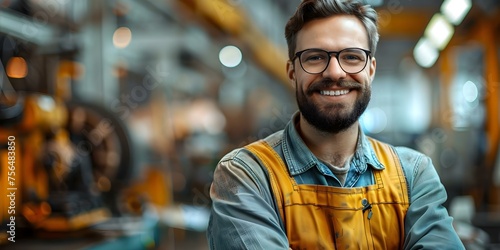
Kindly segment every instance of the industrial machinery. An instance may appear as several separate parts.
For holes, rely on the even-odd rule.
[[[11,96],[3,95],[0,102],[0,148],[1,183],[0,195],[7,198],[10,193],[12,199],[0,198],[0,207],[9,209],[0,210],[0,220],[2,224],[0,235],[0,243],[8,243],[27,235],[45,233],[78,232],[121,213],[118,194],[130,180],[134,170],[133,158],[129,136],[125,125],[111,113],[96,105],[72,102],[64,102],[52,96],[34,93],[19,93]]]

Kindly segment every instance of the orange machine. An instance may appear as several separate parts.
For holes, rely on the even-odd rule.
[[[81,153],[71,140],[67,127],[70,113],[65,103],[50,96],[39,94],[20,94],[16,96],[5,97],[1,100],[0,113],[0,178],[0,220],[3,226],[7,225],[7,230],[0,231],[0,243],[14,242],[19,235],[19,228],[28,226],[48,231],[69,231],[83,228],[106,219],[109,213],[101,201],[101,194],[98,190],[94,192],[89,186],[93,183],[92,165],[90,160],[85,161],[84,156],[90,157],[88,152]]]

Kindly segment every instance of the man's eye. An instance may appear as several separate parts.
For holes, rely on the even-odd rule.
[[[349,61],[356,60],[362,60],[362,58],[358,55],[352,54],[348,54],[350,55],[344,55],[342,58],[345,60],[351,60]]]
[[[307,56],[305,61],[310,62],[318,61],[322,61],[326,58],[322,55],[309,55],[311,56]]]

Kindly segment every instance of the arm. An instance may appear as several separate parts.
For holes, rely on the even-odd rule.
[[[453,219],[449,215],[446,209],[443,205],[447,198],[447,194],[433,165],[430,158],[414,151],[407,149],[399,149],[402,162],[407,178],[410,197],[410,205],[405,220],[405,238],[404,249],[465,249],[462,243],[454,229],[452,223]]]
[[[245,151],[234,151],[222,159],[219,163],[214,173],[214,179],[210,191],[212,202],[212,208],[207,235],[210,248],[219,250],[228,249],[288,249],[288,241],[281,225],[281,220],[275,208],[274,202],[266,175],[256,161]]]

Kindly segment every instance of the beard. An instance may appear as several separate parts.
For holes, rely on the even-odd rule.
[[[351,81],[341,81],[335,82],[328,79],[323,79],[322,81],[311,84],[305,93],[296,88],[296,97],[299,110],[306,121],[317,129],[323,132],[335,134],[344,131],[355,123],[360,117],[366,109],[371,98],[371,89],[369,85],[364,86],[359,83]],[[355,101],[354,105],[350,111],[346,104],[340,103],[328,104],[322,108],[315,104],[310,97],[315,93],[318,93],[320,89],[324,89],[335,84],[340,87],[349,88],[351,91],[358,90],[360,95]]]

